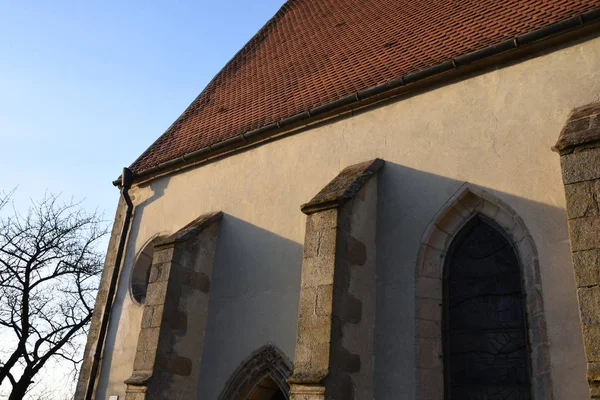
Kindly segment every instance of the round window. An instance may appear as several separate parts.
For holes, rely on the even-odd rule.
[[[141,304],[145,303],[146,296],[152,262],[153,256],[153,244],[151,241],[139,255],[134,266],[131,278],[131,294],[135,301]]]

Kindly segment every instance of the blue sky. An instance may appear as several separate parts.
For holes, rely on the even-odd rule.
[[[0,2],[0,193],[17,188],[13,203],[19,212],[25,212],[31,199],[41,199],[46,191],[62,194],[65,199],[83,200],[83,206],[90,211],[99,210],[110,223],[120,194],[110,183],[175,120],[225,64],[283,4],[284,0],[172,1],[4,1]],[[59,396],[73,390],[73,381],[66,381],[70,368],[60,363],[51,365],[40,377],[38,391],[48,390]],[[0,387],[0,399],[7,388]]]
[[[0,192],[17,187],[16,207],[26,207],[29,198],[38,199],[47,191],[84,200],[85,208],[103,210],[107,219],[112,220],[119,193],[110,183],[177,118],[219,70],[283,4],[284,0],[172,1],[0,1],[0,150]]]

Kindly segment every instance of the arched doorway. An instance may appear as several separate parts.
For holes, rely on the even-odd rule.
[[[282,391],[274,380],[269,376],[268,376],[258,383],[247,398],[249,400],[287,400],[287,397]]]
[[[292,364],[282,351],[273,345],[269,344],[260,348],[254,352],[244,361],[239,366],[227,382],[223,391],[219,397],[219,400],[288,400],[289,386],[287,379],[291,376],[292,368]]]

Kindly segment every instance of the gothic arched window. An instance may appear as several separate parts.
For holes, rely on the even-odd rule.
[[[475,400],[486,399],[509,400],[531,400],[531,395],[526,316],[521,280],[521,270],[518,258],[512,245],[501,232],[500,228],[483,216],[477,215],[458,233],[450,246],[444,269],[443,302],[443,331],[445,386],[445,399],[450,400]]]

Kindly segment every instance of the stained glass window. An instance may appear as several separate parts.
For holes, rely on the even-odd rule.
[[[531,400],[526,320],[519,262],[511,244],[492,223],[478,216],[473,219],[458,235],[449,249],[444,280],[444,359],[447,400]]]

